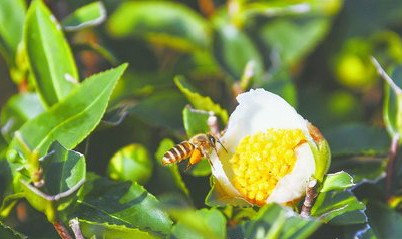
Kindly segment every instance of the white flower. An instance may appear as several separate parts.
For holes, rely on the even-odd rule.
[[[252,204],[261,205],[272,202],[281,203],[286,203],[294,201],[304,196],[307,184],[316,173],[316,167],[315,152],[319,149],[316,138],[318,130],[296,112],[294,108],[279,96],[262,89],[256,89],[239,95],[237,99],[239,104],[230,117],[226,132],[220,140],[226,149],[218,147],[218,158],[216,153],[211,153],[212,172],[219,187],[225,198],[239,198],[247,201]],[[318,169],[320,178],[327,171],[329,163],[328,148],[323,169]]]

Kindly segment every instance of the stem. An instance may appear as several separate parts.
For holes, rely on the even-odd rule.
[[[318,183],[319,182],[315,179],[309,182],[306,188],[306,196],[302,207],[301,214],[300,212],[301,217],[306,218],[310,217],[311,213],[311,209],[317,196],[318,196],[317,187]]]
[[[371,59],[378,73],[390,86],[397,94],[402,94],[402,89],[398,87],[388,74],[386,73],[377,60],[373,57],[371,57]]]
[[[76,239],[84,239],[84,235],[83,237],[80,227],[79,222],[77,218],[76,218],[69,220],[69,225],[72,230],[74,234]]]
[[[387,201],[392,195],[392,185],[395,168],[395,166],[397,159],[397,154],[399,146],[399,138],[400,138],[399,134],[395,134],[392,138],[392,140],[389,152],[389,157],[387,165],[386,176],[386,195]]]
[[[69,233],[66,227],[59,221],[55,221],[53,224],[54,227],[57,232],[58,232],[59,236],[63,239],[73,239],[73,238]]]

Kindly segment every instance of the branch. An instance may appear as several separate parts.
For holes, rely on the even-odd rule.
[[[84,239],[84,235],[83,237],[80,227],[79,222],[77,218],[76,218],[69,220],[69,225],[72,230],[74,234],[76,239]]]
[[[395,134],[392,138],[391,146],[390,147],[386,173],[386,198],[389,199],[392,195],[392,186],[394,175],[395,167],[397,159],[397,155],[399,146],[399,138],[400,138],[399,134]]]
[[[302,207],[301,214],[300,212],[301,217],[306,218],[310,217],[311,213],[311,208],[313,207],[315,200],[318,195],[317,189],[318,183],[319,182],[315,179],[309,182],[306,188],[306,196]]]
[[[57,232],[62,239],[73,239],[73,238],[69,233],[67,229],[62,223],[62,222],[59,221],[55,221],[53,224],[54,227]]]

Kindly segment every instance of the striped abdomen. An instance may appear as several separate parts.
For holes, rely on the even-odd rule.
[[[196,147],[191,143],[187,141],[184,141],[174,146],[165,153],[162,162],[164,165],[179,162],[188,158],[192,155],[193,152]]]

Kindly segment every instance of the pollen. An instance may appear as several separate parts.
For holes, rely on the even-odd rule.
[[[265,132],[260,132],[246,137],[242,139],[236,149],[234,156],[230,159],[230,163],[233,170],[234,176],[232,179],[234,185],[243,196],[251,203],[259,205],[263,205],[268,197],[272,192],[280,179],[291,172],[296,161],[295,147],[307,141],[301,129],[270,129]]]

